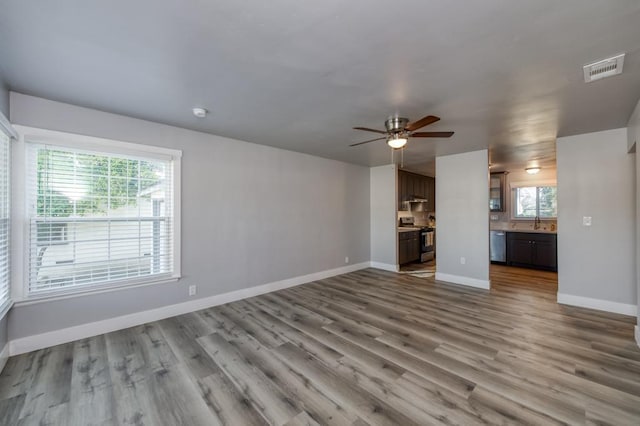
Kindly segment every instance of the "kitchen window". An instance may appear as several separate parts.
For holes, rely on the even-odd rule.
[[[25,182],[26,206],[25,225],[27,229],[25,257],[27,276],[23,297],[28,298],[48,297],[63,294],[99,290],[104,288],[145,284],[179,278],[179,191],[180,151],[58,133],[32,129],[37,134],[24,136],[24,151],[27,165]]]
[[[557,217],[557,190],[556,186],[525,186],[513,188],[513,204],[514,206],[513,217],[520,219],[533,219],[537,217],[543,219],[552,219]]]

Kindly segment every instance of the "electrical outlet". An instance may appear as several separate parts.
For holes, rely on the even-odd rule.
[[[460,257],[460,264],[464,265],[465,263],[466,265],[466,258],[464,257]]]
[[[592,217],[590,216],[584,216],[583,219],[583,226],[591,226],[592,224]]]
[[[345,264],[348,264],[349,262],[349,257],[347,257],[349,256],[345,257]]]
[[[196,285],[190,285],[189,288],[189,296],[193,296],[196,295],[197,287]]]

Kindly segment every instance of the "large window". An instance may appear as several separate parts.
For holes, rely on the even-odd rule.
[[[139,151],[130,148],[132,144],[116,143],[119,149],[109,149],[108,145],[95,147],[90,144],[88,149],[62,143],[49,144],[39,138],[35,140],[26,139],[27,176],[26,185],[28,231],[28,287],[26,291],[29,296],[39,296],[53,293],[84,290],[96,287],[142,283],[175,277],[180,273],[176,247],[176,220],[178,207],[176,201],[176,157],[151,153],[148,146]]]
[[[536,186],[534,187],[518,187],[514,189],[514,217],[517,218],[557,218],[557,188],[554,186]]]

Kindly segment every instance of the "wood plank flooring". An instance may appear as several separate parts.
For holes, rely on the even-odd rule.
[[[558,273],[549,271],[537,270],[494,264],[490,264],[490,278],[493,291],[515,291],[524,294],[530,293],[534,296],[540,296],[546,292],[546,298],[555,299],[558,291]]]
[[[632,339],[634,318],[556,304],[552,274],[492,266],[493,289],[489,292],[371,269],[364,270],[257,297],[10,358],[0,378],[0,425],[299,425],[556,424],[640,424],[640,350]]]

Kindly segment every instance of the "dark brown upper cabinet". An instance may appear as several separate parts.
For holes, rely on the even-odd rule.
[[[408,201],[415,198],[423,199],[427,200],[422,210],[431,212],[435,211],[435,179],[431,177],[421,175],[403,170],[398,170],[398,210],[403,211],[409,210],[409,205]]]

